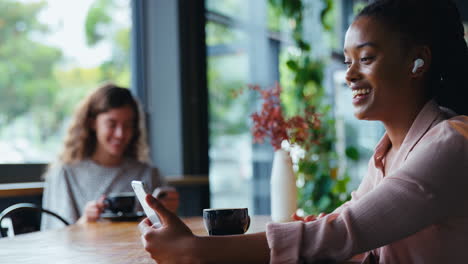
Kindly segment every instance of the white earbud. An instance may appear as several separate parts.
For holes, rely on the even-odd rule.
[[[416,59],[414,62],[414,66],[412,70],[412,73],[416,73],[416,72],[420,67],[424,66],[424,60],[420,58]]]

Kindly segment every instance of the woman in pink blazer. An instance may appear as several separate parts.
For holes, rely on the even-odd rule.
[[[224,237],[197,237],[177,218],[149,195],[146,199],[162,218],[162,228],[151,227],[146,219],[140,225],[145,248],[154,259],[162,263],[174,261],[193,263],[310,263],[320,260],[342,261],[361,253],[379,263],[468,263],[468,163],[468,52],[458,11],[451,0],[376,0],[361,11],[347,32],[344,45],[345,63],[348,67],[346,81],[353,94],[352,101],[357,119],[381,121],[387,130],[369,163],[368,173],[359,187],[352,195],[351,200],[330,214],[310,222],[272,223],[268,225],[266,233]]]

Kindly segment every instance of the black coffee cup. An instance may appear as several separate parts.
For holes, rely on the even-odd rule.
[[[217,236],[220,235],[231,235],[244,234],[248,229],[250,225],[250,219],[247,208],[228,208],[224,209],[203,209],[203,218],[205,227],[209,235]]]
[[[121,193],[112,193],[107,196],[105,200],[106,207],[105,211],[109,212],[109,211],[114,214],[123,214],[134,213],[135,211],[135,194],[132,192],[125,192]]]

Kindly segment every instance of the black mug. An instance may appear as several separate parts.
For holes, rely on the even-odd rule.
[[[203,219],[205,227],[209,235],[217,236],[218,235],[233,235],[244,234],[248,229],[250,225],[250,219],[247,208],[229,208],[225,209],[203,209]]]
[[[112,193],[107,196],[104,201],[106,205],[106,207],[105,211],[109,211],[114,214],[125,214],[134,213],[135,211],[135,194],[132,192],[125,192],[121,193]]]

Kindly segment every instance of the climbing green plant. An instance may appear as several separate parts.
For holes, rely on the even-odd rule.
[[[325,59],[313,57],[311,44],[303,36],[303,21],[305,8],[308,8],[303,0],[269,0],[271,6],[275,9],[281,10],[281,14],[291,27],[291,35],[294,41],[294,52],[285,53],[282,58],[284,62],[283,68],[287,74],[282,75],[281,85],[284,89],[281,99],[286,114],[292,116],[302,112],[306,109],[311,109],[319,115],[321,124],[310,128],[308,141],[315,143],[302,148],[305,154],[298,160],[296,173],[298,185],[298,207],[303,210],[305,214],[316,214],[322,212],[330,212],[343,203],[349,198],[348,183],[351,177],[344,171],[339,171],[339,157],[335,149],[336,136],[335,121],[329,101],[323,87]],[[332,15],[334,4],[332,0],[322,0],[323,8],[320,13],[321,25],[325,31],[333,30]],[[359,160],[359,154],[355,148],[349,147],[346,151],[346,156],[352,160]]]

